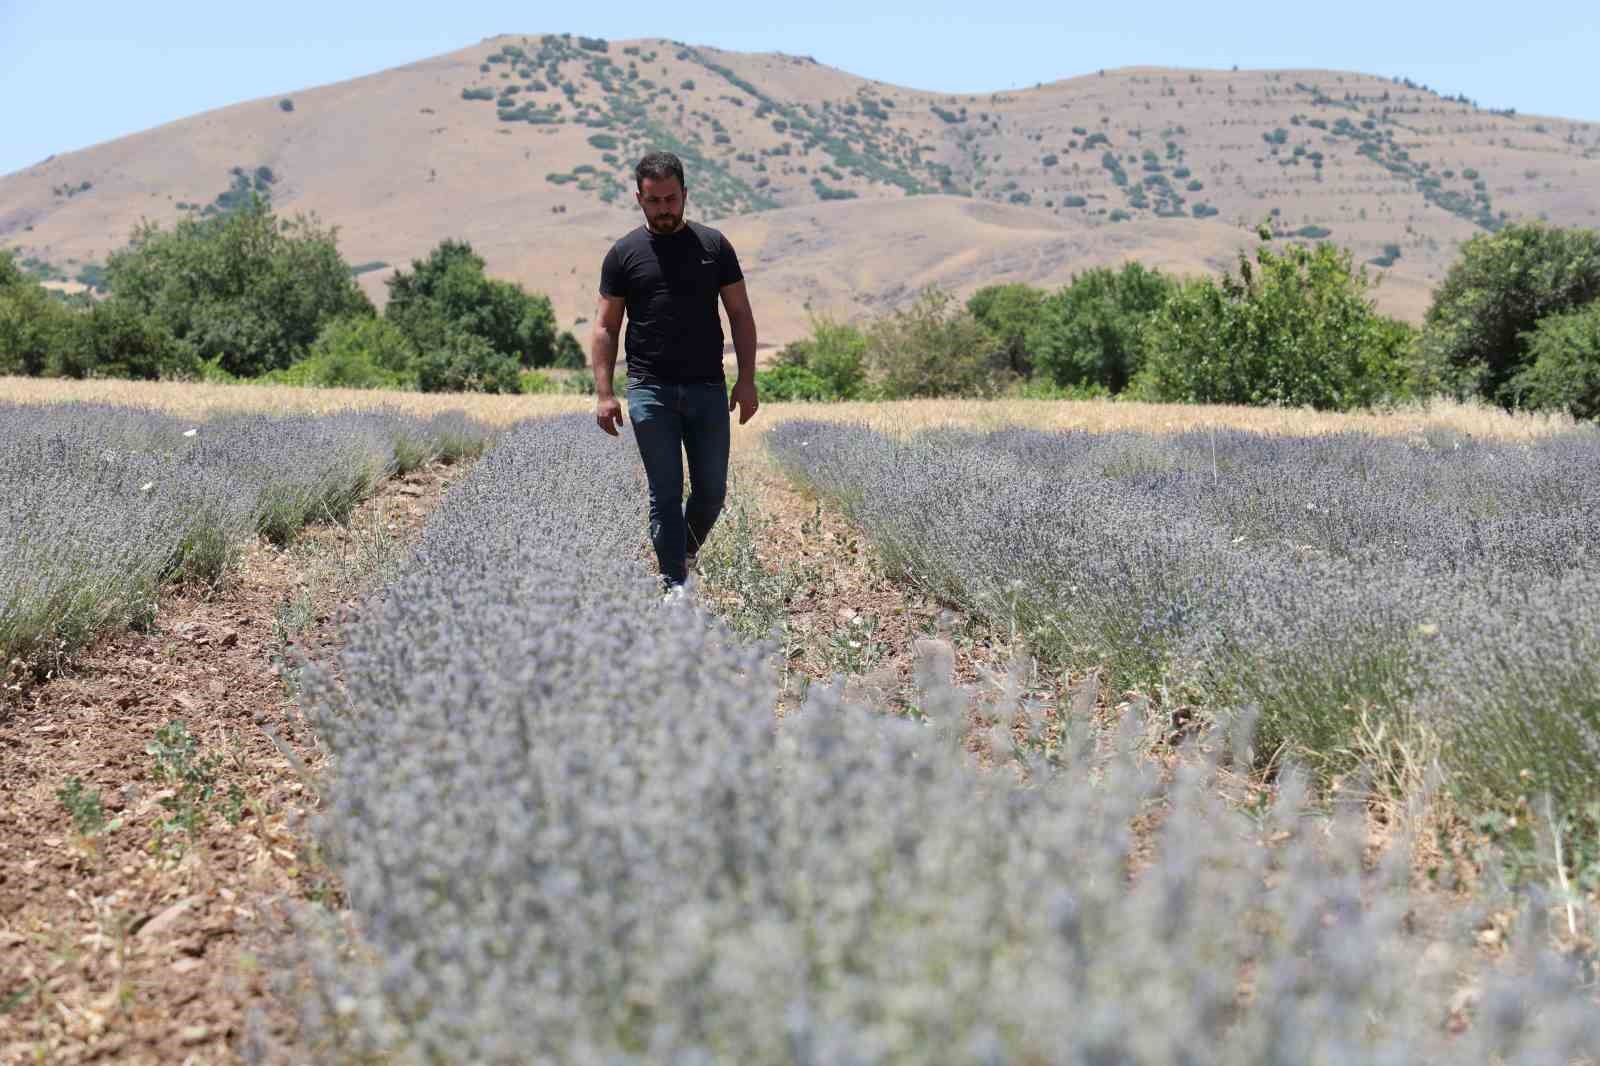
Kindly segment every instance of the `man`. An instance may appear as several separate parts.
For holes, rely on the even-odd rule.
[[[622,421],[622,408],[612,389],[618,331],[626,312],[627,406],[649,485],[650,534],[667,594],[678,596],[721,510],[725,497],[730,437],[729,413],[737,406],[741,426],[753,417],[759,407],[755,382],[756,327],[735,250],[719,231],[684,219],[686,192],[682,162],[672,153],[651,152],[635,167],[636,197],[646,222],[617,241],[603,260],[598,308],[591,344],[591,361],[596,387],[596,422],[614,437]],[[729,396],[722,367],[723,335],[717,305],[719,297],[727,312],[737,357],[737,382]],[[687,454],[691,492],[683,503],[683,456]]]

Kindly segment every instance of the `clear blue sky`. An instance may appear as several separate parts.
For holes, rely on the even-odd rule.
[[[254,4],[111,0],[0,0],[0,173],[217,106],[343,80],[469,45],[499,33],[569,32],[611,39],[656,36],[730,49],[804,54],[861,76],[933,91],[974,92],[1018,88],[1115,66],[1239,67],[1321,67],[1411,78],[1447,95],[1463,92],[1484,106],[1600,122],[1600,23],[1592,0],[1533,0],[1494,4],[1350,0],[1342,4],[1208,3],[1165,0],[1091,4],[873,0],[729,4],[620,0],[604,3],[546,5],[468,0],[280,0]]]

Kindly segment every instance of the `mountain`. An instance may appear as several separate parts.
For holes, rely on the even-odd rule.
[[[690,214],[726,230],[745,264],[764,342],[782,343],[806,332],[808,309],[853,317],[902,304],[929,282],[966,292],[997,280],[1056,286],[1083,268],[1134,259],[1182,273],[1214,272],[1254,243],[1254,225],[1271,214],[1280,233],[1345,244],[1383,276],[1376,298],[1387,311],[1416,321],[1461,241],[1513,219],[1596,226],[1600,217],[1600,124],[1491,111],[1402,80],[1336,71],[1108,70],[1009,93],[951,96],[870,81],[795,55],[734,53],[662,40],[609,41],[566,35],[508,36],[362,78],[214,110],[0,176],[0,244],[70,277],[105,260],[142,217],[162,223],[218,209],[246,186],[266,191],[281,213],[308,212],[340,227],[341,248],[380,301],[385,277],[446,238],[468,239],[494,272],[549,294],[564,326],[592,316],[600,260],[612,240],[637,224],[630,165],[651,146],[678,151],[689,170]]]

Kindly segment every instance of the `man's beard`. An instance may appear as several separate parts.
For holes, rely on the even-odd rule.
[[[652,231],[659,234],[669,234],[675,231],[682,225],[683,214],[663,215],[649,217],[649,225]]]

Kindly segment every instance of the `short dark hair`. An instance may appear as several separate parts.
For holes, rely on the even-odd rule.
[[[669,177],[676,177],[681,187],[686,187],[683,165],[678,157],[673,153],[664,151],[652,151],[641,158],[635,168],[636,189],[642,193],[642,182],[647,178],[655,180],[663,180]]]

